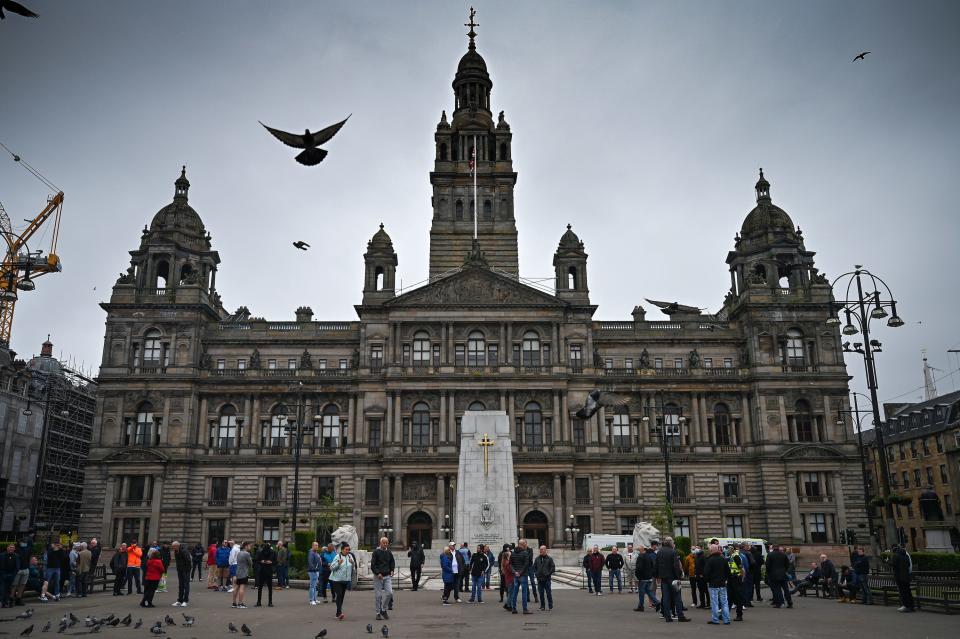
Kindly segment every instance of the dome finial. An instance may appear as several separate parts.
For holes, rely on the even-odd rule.
[[[190,184],[185,173],[186,168],[183,164],[182,167],[181,175],[175,182],[175,192],[174,201],[180,201],[187,202],[187,196]]]
[[[469,41],[468,50],[476,50],[475,41],[476,33],[473,27],[479,26],[479,23],[475,23],[474,19],[476,14],[475,10],[471,5],[469,16],[469,22],[463,25],[470,27],[470,31],[468,33]]]
[[[759,178],[755,186],[756,194],[758,204],[762,201],[769,202],[771,201],[770,194],[770,183],[765,179],[762,167],[759,170]]]

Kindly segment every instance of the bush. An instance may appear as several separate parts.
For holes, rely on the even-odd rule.
[[[960,571],[960,554],[954,553],[915,552],[910,554],[913,562],[914,570],[927,571],[951,571],[955,572]]]
[[[305,570],[307,563],[307,553],[297,550],[291,550],[289,558],[289,563],[290,567],[299,570]]]
[[[297,531],[294,536],[294,546],[296,550],[305,553],[309,551],[314,540],[314,534],[310,531]]]
[[[680,554],[684,556],[689,554],[691,550],[691,541],[690,537],[684,536],[678,536],[674,538],[675,548]]]

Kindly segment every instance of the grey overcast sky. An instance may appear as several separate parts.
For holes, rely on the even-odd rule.
[[[889,281],[907,326],[878,329],[880,399],[916,400],[922,394],[921,348],[941,370],[940,393],[960,388],[959,360],[945,351],[960,347],[956,191],[960,151],[960,2],[813,1],[476,2],[480,50],[493,77],[493,110],[504,109],[513,132],[521,274],[528,277],[550,276],[552,255],[566,223],[572,223],[590,255],[589,284],[599,320],[624,319],[645,296],[718,309],[730,282],[724,259],[753,201],[757,167],[764,166],[775,202],[789,212],[829,278],[863,263]],[[188,166],[190,202],[202,217],[223,260],[217,282],[227,308],[247,305],[254,314],[287,321],[299,305],[311,305],[319,319],[354,320],[362,283],[362,252],[382,220],[399,254],[399,276],[407,287],[427,277],[433,133],[442,109],[451,110],[453,73],[466,45],[467,2],[234,2],[22,0],[42,17],[33,21],[9,15],[0,28],[0,138],[62,188],[66,195],[60,245],[64,273],[46,277],[18,304],[12,346],[24,357],[36,352],[49,331],[57,349],[95,368],[101,357],[105,313],[99,307],[155,212],[170,201],[181,163]],[[259,127],[257,120],[292,131],[325,126],[352,112],[354,117],[332,142],[323,165],[308,169]],[[6,157],[0,158],[0,198],[15,223],[39,212],[47,190]],[[863,361],[850,358],[854,387],[863,390]],[[294,238],[314,245],[306,254],[290,247]],[[873,51],[863,62],[850,62],[861,49]]]

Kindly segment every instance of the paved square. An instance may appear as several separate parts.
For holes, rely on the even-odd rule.
[[[810,598],[798,598],[794,609],[774,610],[764,603],[746,611],[746,621],[728,626],[708,626],[709,611],[689,610],[693,623],[665,625],[659,614],[633,612],[635,596],[610,594],[598,597],[579,590],[559,590],[554,593],[555,610],[542,614],[532,605],[533,615],[511,615],[500,606],[497,591],[490,591],[483,605],[465,603],[443,607],[436,590],[399,591],[390,621],[378,622],[374,619],[372,590],[349,592],[345,602],[346,621],[335,621],[333,603],[308,606],[305,591],[297,589],[274,592],[274,607],[253,608],[257,592],[247,592],[247,610],[230,609],[230,594],[208,591],[194,581],[190,607],[184,611],[198,619],[194,628],[166,627],[166,636],[176,639],[230,637],[228,622],[248,624],[256,637],[282,637],[292,639],[313,639],[322,628],[328,628],[327,639],[367,637],[366,624],[373,624],[375,637],[385,622],[393,638],[425,639],[483,638],[514,636],[584,639],[592,637],[629,637],[646,633],[676,637],[725,636],[743,638],[799,637],[810,638],[890,637],[903,638],[954,638],[960,630],[960,618],[939,613],[900,614],[892,607],[850,605]],[[133,619],[144,618],[142,629],[104,628],[99,635],[109,637],[151,636],[148,627],[168,614],[182,624],[181,609],[169,605],[175,600],[176,579],[170,578],[171,592],[156,594],[154,610],[140,609],[138,595],[114,597],[107,591],[82,600],[70,599],[44,604],[32,598],[27,605],[35,609],[33,620],[0,623],[0,633],[16,636],[31,623],[35,624],[34,637],[48,619],[54,622],[49,636],[53,639],[60,616],[71,610],[77,617],[133,614]],[[0,618],[9,618],[25,609],[3,610]],[[87,633],[81,623],[63,634]]]

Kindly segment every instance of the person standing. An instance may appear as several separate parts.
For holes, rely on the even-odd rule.
[[[645,548],[642,544],[638,549],[638,553],[635,568],[635,574],[638,586],[637,590],[639,597],[638,605],[634,609],[634,611],[643,612],[645,596],[648,597],[656,613],[660,611],[660,603],[655,594],[655,588],[654,584],[655,574],[655,561],[656,555],[651,548]]]
[[[735,621],[743,621],[743,587],[742,576],[744,571],[742,557],[737,548],[732,544],[727,547],[727,552],[726,557],[730,573],[727,581],[728,599],[729,605],[736,608],[736,614]]]
[[[505,576],[503,568],[504,566],[504,555],[509,552],[509,544],[503,544],[502,550],[498,555],[496,559],[496,564],[499,576],[499,593],[500,597],[499,602],[504,604],[505,595],[509,597],[509,589],[506,584]]]
[[[491,582],[492,572],[496,564],[496,558],[489,545],[484,545],[486,554],[488,561],[488,568],[485,574],[484,585],[486,590],[491,590]]]
[[[469,567],[472,554],[468,546],[467,542],[463,542],[461,546],[458,550],[457,562],[459,570],[458,587],[459,592],[469,592],[470,578]]]
[[[690,587],[692,603],[694,607],[699,607],[698,598],[698,590],[696,581],[695,570],[696,555],[698,550],[698,546],[692,546],[690,553],[683,557],[682,564]]]
[[[110,563],[111,570],[114,575],[113,596],[118,596],[122,595],[122,590],[124,583],[126,573],[127,551],[127,547],[125,543],[121,543],[120,547],[116,551]]]
[[[78,591],[78,597],[82,598],[86,598],[87,594],[88,578],[91,569],[92,557],[92,553],[88,548],[86,543],[80,542],[79,547],[78,556],[76,566],[76,580]]]
[[[144,574],[143,591],[143,596],[139,606],[150,608],[155,607],[153,604],[153,599],[158,587],[164,571],[163,563],[158,550],[151,548],[147,556],[146,566]]]
[[[227,592],[233,592],[236,587],[237,557],[242,549],[242,545],[233,542],[229,551],[228,560],[230,580],[230,588],[227,589]],[[247,541],[247,553],[250,554],[250,545]],[[248,584],[249,582],[249,572],[248,574]]]
[[[761,596],[762,574],[762,566],[764,565],[763,550],[761,544],[752,544],[750,548],[751,554],[751,565],[752,579],[754,591],[754,600],[758,601],[763,601]]]
[[[253,559],[249,551],[250,547],[250,542],[244,542],[240,547],[236,554],[233,570],[235,584],[228,592],[232,591],[233,595],[231,608],[246,609],[244,598],[250,575],[253,569]]]
[[[217,555],[219,544],[217,541],[212,541],[208,547],[206,552],[207,578],[207,588],[213,590],[217,590],[218,586],[217,582],[218,578]]]
[[[79,542],[70,543],[68,554],[68,567],[63,577],[68,586],[68,591],[63,595],[66,597],[77,596],[79,592],[78,586],[76,581],[77,567],[80,546]]]
[[[217,583],[220,591],[227,592],[231,581],[230,570],[230,557],[232,549],[232,544],[227,540],[223,540],[222,544],[218,547],[215,555],[216,571],[218,576]]]
[[[592,549],[584,555],[581,561],[581,565],[583,573],[588,589],[588,594],[594,594],[593,579],[590,568]]]
[[[86,591],[87,594],[93,594],[94,577],[98,566],[102,548],[96,538],[92,538],[88,544],[87,547],[91,554],[90,570],[88,571],[87,576],[88,581]]]
[[[273,607],[272,597],[273,593],[273,583],[274,569],[277,559],[276,553],[269,543],[264,543],[258,552],[259,574],[259,581],[257,587],[257,600],[256,607],[261,607],[263,587],[266,586],[268,593],[268,607]]]
[[[772,600],[771,605],[775,608],[781,608],[785,602],[788,608],[792,608],[793,604],[788,585],[789,561],[787,556],[778,545],[773,545],[771,550],[768,554],[765,562],[767,574],[767,578],[771,591]]]
[[[333,561],[337,558],[338,554],[335,550],[333,543],[328,543],[325,551],[321,553],[322,563],[319,581],[320,589],[320,593],[324,603],[327,603],[327,593],[328,585],[332,593],[332,586],[330,582],[331,566]]]
[[[317,586],[322,566],[322,557],[319,548],[319,542],[313,541],[307,559],[307,572],[309,580],[308,601],[308,605],[317,605]]]
[[[533,564],[533,571],[536,575],[539,595],[539,611],[544,611],[546,602],[548,611],[553,609],[552,588],[552,577],[556,569],[554,559],[548,555],[548,551],[546,545],[541,545],[539,549],[539,554]]]
[[[753,566],[754,561],[750,543],[745,542],[740,545],[739,552],[742,565],[742,600],[745,607],[753,607],[752,600],[754,591],[753,586],[753,577],[754,573]]]
[[[347,544],[343,544],[339,553],[331,563],[330,568],[330,579],[333,598],[336,605],[336,618],[341,621],[346,618],[343,612],[343,605],[348,585],[352,583],[352,575],[353,563],[350,558],[350,546]]]
[[[190,580],[192,581],[193,574],[196,572],[199,581],[203,581],[202,571],[202,567],[206,552],[200,543],[196,543],[191,549],[190,553],[192,564],[191,569]]]
[[[373,582],[376,620],[389,619],[388,609],[392,609],[393,592],[392,587],[392,575],[395,570],[395,558],[389,548],[389,540],[386,536],[379,539],[379,546],[373,552],[371,556],[370,569],[373,574]]]
[[[172,556],[170,544],[166,542],[159,544],[155,541],[153,546],[158,548],[160,553],[160,558],[163,565],[163,573],[157,592],[163,593],[167,592],[167,578]]]
[[[16,576],[20,569],[20,559],[16,552],[16,546],[10,543],[3,554],[0,554],[0,608],[14,607],[13,590],[13,584]]]
[[[915,603],[911,588],[912,566],[912,560],[903,548],[896,543],[892,548],[891,556],[889,560],[889,564],[893,573],[893,577],[899,593],[901,605],[897,610],[902,613],[911,613],[915,611]]]
[[[412,591],[418,590],[422,572],[422,567],[425,561],[425,556],[423,550],[417,542],[413,542],[410,549],[407,554],[409,561],[410,574],[412,586]]]
[[[278,589],[290,589],[288,576],[289,572],[289,566],[290,552],[285,542],[279,541],[276,548],[277,562],[276,567],[277,585]]]
[[[59,541],[55,541],[47,548],[46,555],[46,565],[44,578],[45,584],[43,591],[41,593],[40,600],[46,602],[50,597],[48,589],[53,585],[53,593],[52,598],[59,601],[62,581],[62,567],[66,561],[66,555]]]
[[[702,547],[698,547],[694,563],[694,579],[700,600],[700,608],[705,609],[710,608],[710,601],[707,583],[703,574],[705,567],[707,556]]]
[[[867,555],[866,557],[864,548],[860,545],[856,550],[851,563],[851,567],[858,576],[862,595],[861,604],[866,605],[872,605],[872,592],[869,587],[870,559]]]
[[[513,553],[510,560],[510,568],[513,573],[513,580],[510,599],[510,605],[513,615],[518,613],[516,606],[518,593],[522,595],[521,598],[523,614],[532,614],[528,609],[528,601],[529,601],[527,589],[528,579],[528,574],[532,563],[529,550],[525,539],[520,539],[516,549]]]
[[[655,573],[661,584],[661,612],[666,622],[672,622],[675,615],[678,621],[685,622],[690,620],[684,614],[680,588],[680,583],[684,577],[679,556],[674,547],[674,543],[672,537],[667,537],[662,540],[661,547],[656,556]]]
[[[628,543],[626,550],[623,556],[624,562],[624,568],[628,593],[635,593],[637,583],[635,571],[636,571],[636,562],[638,554],[635,549],[633,543]]]
[[[472,578],[471,595],[468,603],[484,603],[482,598],[483,594],[484,581],[484,577],[489,567],[489,562],[483,544],[478,544],[476,551],[472,554],[469,567],[469,571]]]
[[[708,587],[711,611],[710,625],[722,622],[725,626],[730,624],[727,583],[730,576],[730,568],[727,560],[721,553],[719,545],[712,543],[709,547],[709,556],[704,562],[703,577]]]
[[[461,600],[459,596],[460,590],[460,586],[462,582],[462,573],[466,568],[460,564],[462,564],[461,555],[457,549],[454,542],[450,542],[449,547],[452,552],[452,568],[456,577],[453,592],[454,598],[456,603],[461,603]]]
[[[172,605],[176,607],[188,607],[193,560],[189,552],[178,541],[174,541],[171,547],[171,560],[176,569],[178,581],[178,593],[177,600]]]
[[[450,593],[456,589],[456,573],[454,567],[454,552],[451,546],[446,546],[440,556],[441,575],[443,584],[442,605],[450,605],[449,600]]]
[[[616,578],[618,589],[618,594],[622,594],[622,569],[624,564],[623,557],[619,554],[619,550],[617,546],[613,546],[610,553],[606,558],[604,564],[608,571],[608,590],[612,595],[614,578]]]
[[[598,545],[594,545],[591,552],[588,556],[586,562],[590,581],[597,596],[602,596],[602,571],[605,564],[605,557],[600,551]]]
[[[24,606],[22,599],[25,588],[26,589],[30,574],[30,568],[33,551],[33,537],[31,531],[22,537],[16,547],[16,551],[20,562],[20,568],[14,578],[13,585],[13,596],[15,606]]]
[[[505,610],[510,611],[510,594],[512,590],[513,578],[513,572],[510,568],[510,562],[512,554],[509,545],[504,544],[504,549],[500,554],[500,568],[501,595],[506,594],[506,600],[503,606]]]

